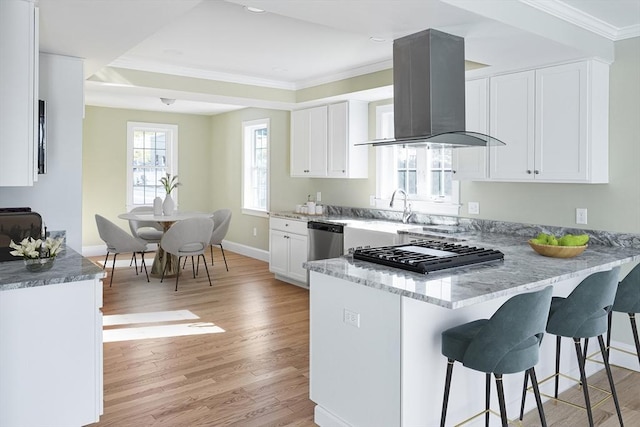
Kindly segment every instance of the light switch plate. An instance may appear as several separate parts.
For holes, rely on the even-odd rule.
[[[468,202],[468,213],[471,214],[479,214],[479,202]]]
[[[585,208],[576,208],[576,224],[587,224],[587,209]]]

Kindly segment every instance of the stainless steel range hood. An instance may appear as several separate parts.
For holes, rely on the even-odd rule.
[[[444,144],[454,147],[499,145],[506,145],[497,139],[484,134],[465,130],[465,79],[464,38],[429,29],[424,31],[394,40],[393,51],[394,116],[395,138],[370,141],[365,144],[372,145],[427,144]]]

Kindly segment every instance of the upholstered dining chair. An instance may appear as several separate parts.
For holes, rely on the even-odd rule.
[[[570,403],[558,398],[558,386],[559,380],[561,341],[562,337],[573,338],[580,374],[580,379],[575,381],[580,383],[584,397],[589,426],[594,426],[594,423],[585,368],[585,358],[581,341],[585,338],[585,345],[589,338],[597,336],[619,422],[624,425],[607,355],[603,335],[607,330],[607,319],[613,305],[618,283],[619,266],[610,270],[592,273],[580,282],[576,288],[565,298],[559,297],[554,297],[551,304],[546,332],[550,334],[556,335],[556,357],[555,374],[541,381],[541,383],[555,377],[555,385],[554,396],[549,396],[557,401]],[[526,398],[527,379],[525,375],[522,399],[522,408]],[[520,421],[524,413],[521,408]]]
[[[145,241],[148,243],[159,243],[163,235],[163,228],[160,223],[152,221],[129,220],[129,224],[132,235]],[[132,213],[145,214],[143,213],[153,214],[153,208],[146,206],[141,206],[133,208],[130,212]]]
[[[214,227],[209,244],[210,245],[212,264],[213,266],[213,246],[219,246],[221,250],[225,264],[226,269],[228,272],[228,266],[222,243],[223,239],[225,238],[229,228],[232,215],[232,211],[229,209],[220,209],[213,212]]]
[[[161,248],[168,254],[178,256],[177,265],[180,266],[180,257],[197,256],[199,265],[200,257],[202,257],[207,274],[210,286],[212,285],[206,261],[204,256],[204,252],[209,244],[214,224],[211,218],[190,218],[179,221],[174,224],[165,232],[163,237],[160,242]],[[177,291],[181,268],[177,268],[175,291]],[[161,279],[161,283],[163,281],[167,264],[165,264]],[[194,265],[193,270],[193,276],[196,277],[196,268]]]
[[[446,416],[454,361],[461,362],[466,367],[486,374],[485,410],[479,414],[485,413],[485,424],[489,426],[490,375],[494,375],[496,382],[502,426],[506,427],[508,423],[502,378],[503,374],[526,372],[532,379],[540,418],[543,426],[547,426],[534,369],[539,359],[539,347],[545,331],[552,295],[552,287],[550,286],[539,291],[516,295],[508,300],[488,319],[477,320],[454,327],[442,332],[442,354],[448,359],[441,419],[441,427],[445,426]]]
[[[141,270],[143,266],[149,283],[149,278],[144,258],[144,255],[147,250],[147,245],[145,241],[131,235],[111,221],[100,215],[96,214],[95,218],[100,238],[104,241],[107,246],[107,252],[104,263],[103,270],[106,266],[107,262],[110,253],[113,253],[113,260],[111,272],[110,282],[109,286],[111,287],[114,274],[116,258],[118,254],[132,252],[135,264],[136,274],[138,274],[137,263],[135,256],[138,252],[141,256]]]

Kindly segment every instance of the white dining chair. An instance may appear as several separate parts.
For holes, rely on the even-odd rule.
[[[109,254],[113,252],[113,260],[110,278],[110,282],[109,286],[111,287],[114,274],[116,258],[118,254],[132,252],[135,264],[136,275],[138,275],[136,253],[141,254],[141,269],[144,267],[147,280],[149,283],[149,278],[144,258],[144,255],[147,250],[147,246],[146,242],[139,238],[131,236],[124,230],[111,221],[100,215],[96,214],[95,218],[100,238],[104,241],[107,246],[107,252],[104,263],[103,268],[105,268],[108,260]]]
[[[213,255],[213,246],[219,246],[221,250],[225,264],[226,270],[229,271],[222,242],[228,232],[232,215],[232,211],[229,209],[220,209],[213,212],[214,227],[209,244],[211,252],[212,265],[214,264]]]
[[[209,243],[214,224],[211,218],[190,218],[179,221],[174,224],[165,232],[163,237],[160,242],[161,248],[168,254],[178,256],[177,265],[180,266],[180,258],[190,256],[198,256],[198,265],[201,256],[207,273],[210,286],[212,285],[204,253]],[[177,291],[181,268],[177,268],[175,291]],[[161,282],[163,282],[165,271],[168,264],[166,262],[161,278]],[[196,265],[193,268],[193,276],[196,277]]]
[[[160,223],[153,221],[148,221],[134,220],[130,219],[129,224],[132,235],[145,241],[148,243],[159,243],[164,233],[163,227]],[[153,214],[153,208],[148,206],[140,206],[132,209],[129,213],[144,214]]]

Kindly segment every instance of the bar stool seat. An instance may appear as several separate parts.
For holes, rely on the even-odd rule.
[[[619,421],[622,427],[623,422],[609,364],[606,358],[606,352],[603,335],[607,330],[607,318],[614,301],[618,281],[619,267],[611,270],[593,273],[584,279],[566,298],[554,297],[551,303],[549,318],[546,328],[547,333],[556,335],[556,365],[555,374],[540,381],[540,385],[555,376],[555,391],[554,396],[546,396],[562,402],[569,403],[558,398],[559,366],[562,337],[568,337],[573,339],[577,357],[580,374],[580,380],[575,380],[581,383],[584,396],[589,425],[594,425],[585,369],[585,357],[581,343],[581,339],[587,340],[592,337],[598,337],[601,351]],[[527,376],[525,375],[520,418],[522,421],[527,387]]]
[[[445,425],[446,416],[453,366],[455,361],[461,362],[466,367],[486,374],[486,410],[468,420],[485,413],[485,421],[488,426],[490,410],[490,375],[494,374],[496,381],[502,425],[506,427],[508,423],[501,375],[527,371],[532,379],[536,391],[535,369],[539,356],[539,346],[543,336],[551,302],[552,286],[539,291],[517,295],[505,302],[490,319],[481,319],[457,326],[442,332],[442,353],[448,360],[441,421],[441,426]],[[536,394],[539,414],[543,426],[547,426],[539,394]]]

